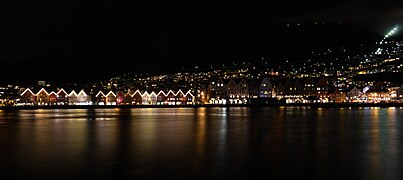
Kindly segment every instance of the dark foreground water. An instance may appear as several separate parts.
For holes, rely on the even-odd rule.
[[[327,109],[287,107],[265,108],[214,108],[106,109],[88,110],[84,109],[0,111],[0,179],[157,179],[374,179],[403,179],[403,109],[396,108]]]

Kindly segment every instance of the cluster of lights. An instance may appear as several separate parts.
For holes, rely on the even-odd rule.
[[[393,29],[386,34],[380,42],[379,44],[383,44],[386,39],[394,35],[395,35],[398,30],[398,25],[396,25]],[[380,48],[379,47],[375,53],[376,54],[382,54],[383,49]]]
[[[384,39],[385,39],[393,35],[397,32],[398,28],[397,24],[389,33],[385,35]]]

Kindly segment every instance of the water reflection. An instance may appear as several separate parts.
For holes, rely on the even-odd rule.
[[[402,174],[399,170],[402,166],[401,148],[403,143],[401,118],[403,114],[403,108],[368,108],[320,109],[301,107],[262,108],[167,108],[155,109],[147,108],[125,109],[84,109],[0,111],[0,167],[6,175],[14,179],[55,177],[62,178],[103,178],[192,179],[263,178],[294,179],[303,177],[314,179],[402,179]]]

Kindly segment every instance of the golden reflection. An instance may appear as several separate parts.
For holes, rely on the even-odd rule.
[[[196,112],[197,116],[197,120],[196,139],[196,148],[195,152],[198,154],[201,154],[204,150],[205,146],[206,130],[206,108],[198,108]]]
[[[133,112],[131,112],[132,118],[135,122],[132,123],[132,128],[134,133],[136,134],[133,139],[137,143],[139,144],[138,149],[139,153],[142,152],[153,152],[154,148],[155,147],[157,142],[158,142],[156,136],[158,133],[156,129],[157,129],[157,123],[163,123],[161,122],[152,121],[149,119],[160,119],[153,113],[149,113],[154,110],[151,108],[143,108],[141,109],[137,109]],[[146,116],[151,116],[149,117],[144,117]]]
[[[322,116],[323,114],[324,113],[322,108],[317,108],[317,110],[318,116]],[[319,119],[321,119],[320,117]]]
[[[369,163],[371,167],[371,169],[379,169],[380,167],[380,142],[381,140],[379,136],[380,126],[380,117],[379,119],[380,113],[380,109],[376,107],[371,107],[371,108],[370,112],[371,116],[369,124],[369,141],[369,149],[371,154],[369,157]]]
[[[221,108],[219,108],[219,115],[222,116],[227,116],[227,108],[225,107]]]
[[[3,114],[5,114],[3,110],[0,110],[0,124],[2,124],[6,123],[7,117],[7,116]]]

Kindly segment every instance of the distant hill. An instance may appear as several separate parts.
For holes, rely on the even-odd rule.
[[[304,23],[299,25],[295,23],[291,24],[269,24],[247,28],[242,28],[232,31],[201,34],[188,37],[177,35],[181,40],[174,41],[175,49],[166,52],[154,48],[144,52],[108,52],[95,52],[91,53],[85,52],[79,52],[64,54],[42,54],[16,63],[3,63],[0,72],[0,83],[36,83],[39,79],[54,83],[76,82],[77,83],[102,80],[127,73],[153,73],[181,71],[183,67],[192,68],[196,65],[200,67],[207,67],[214,65],[228,64],[232,62],[255,61],[263,57],[283,62],[285,54],[288,59],[295,61],[305,61],[299,55],[309,54],[313,51],[327,50],[329,48],[337,48],[346,47],[358,52],[371,49],[374,42],[381,39],[381,35],[373,31],[369,27],[355,24],[333,22],[322,24]],[[191,40],[182,41],[187,38]]]

